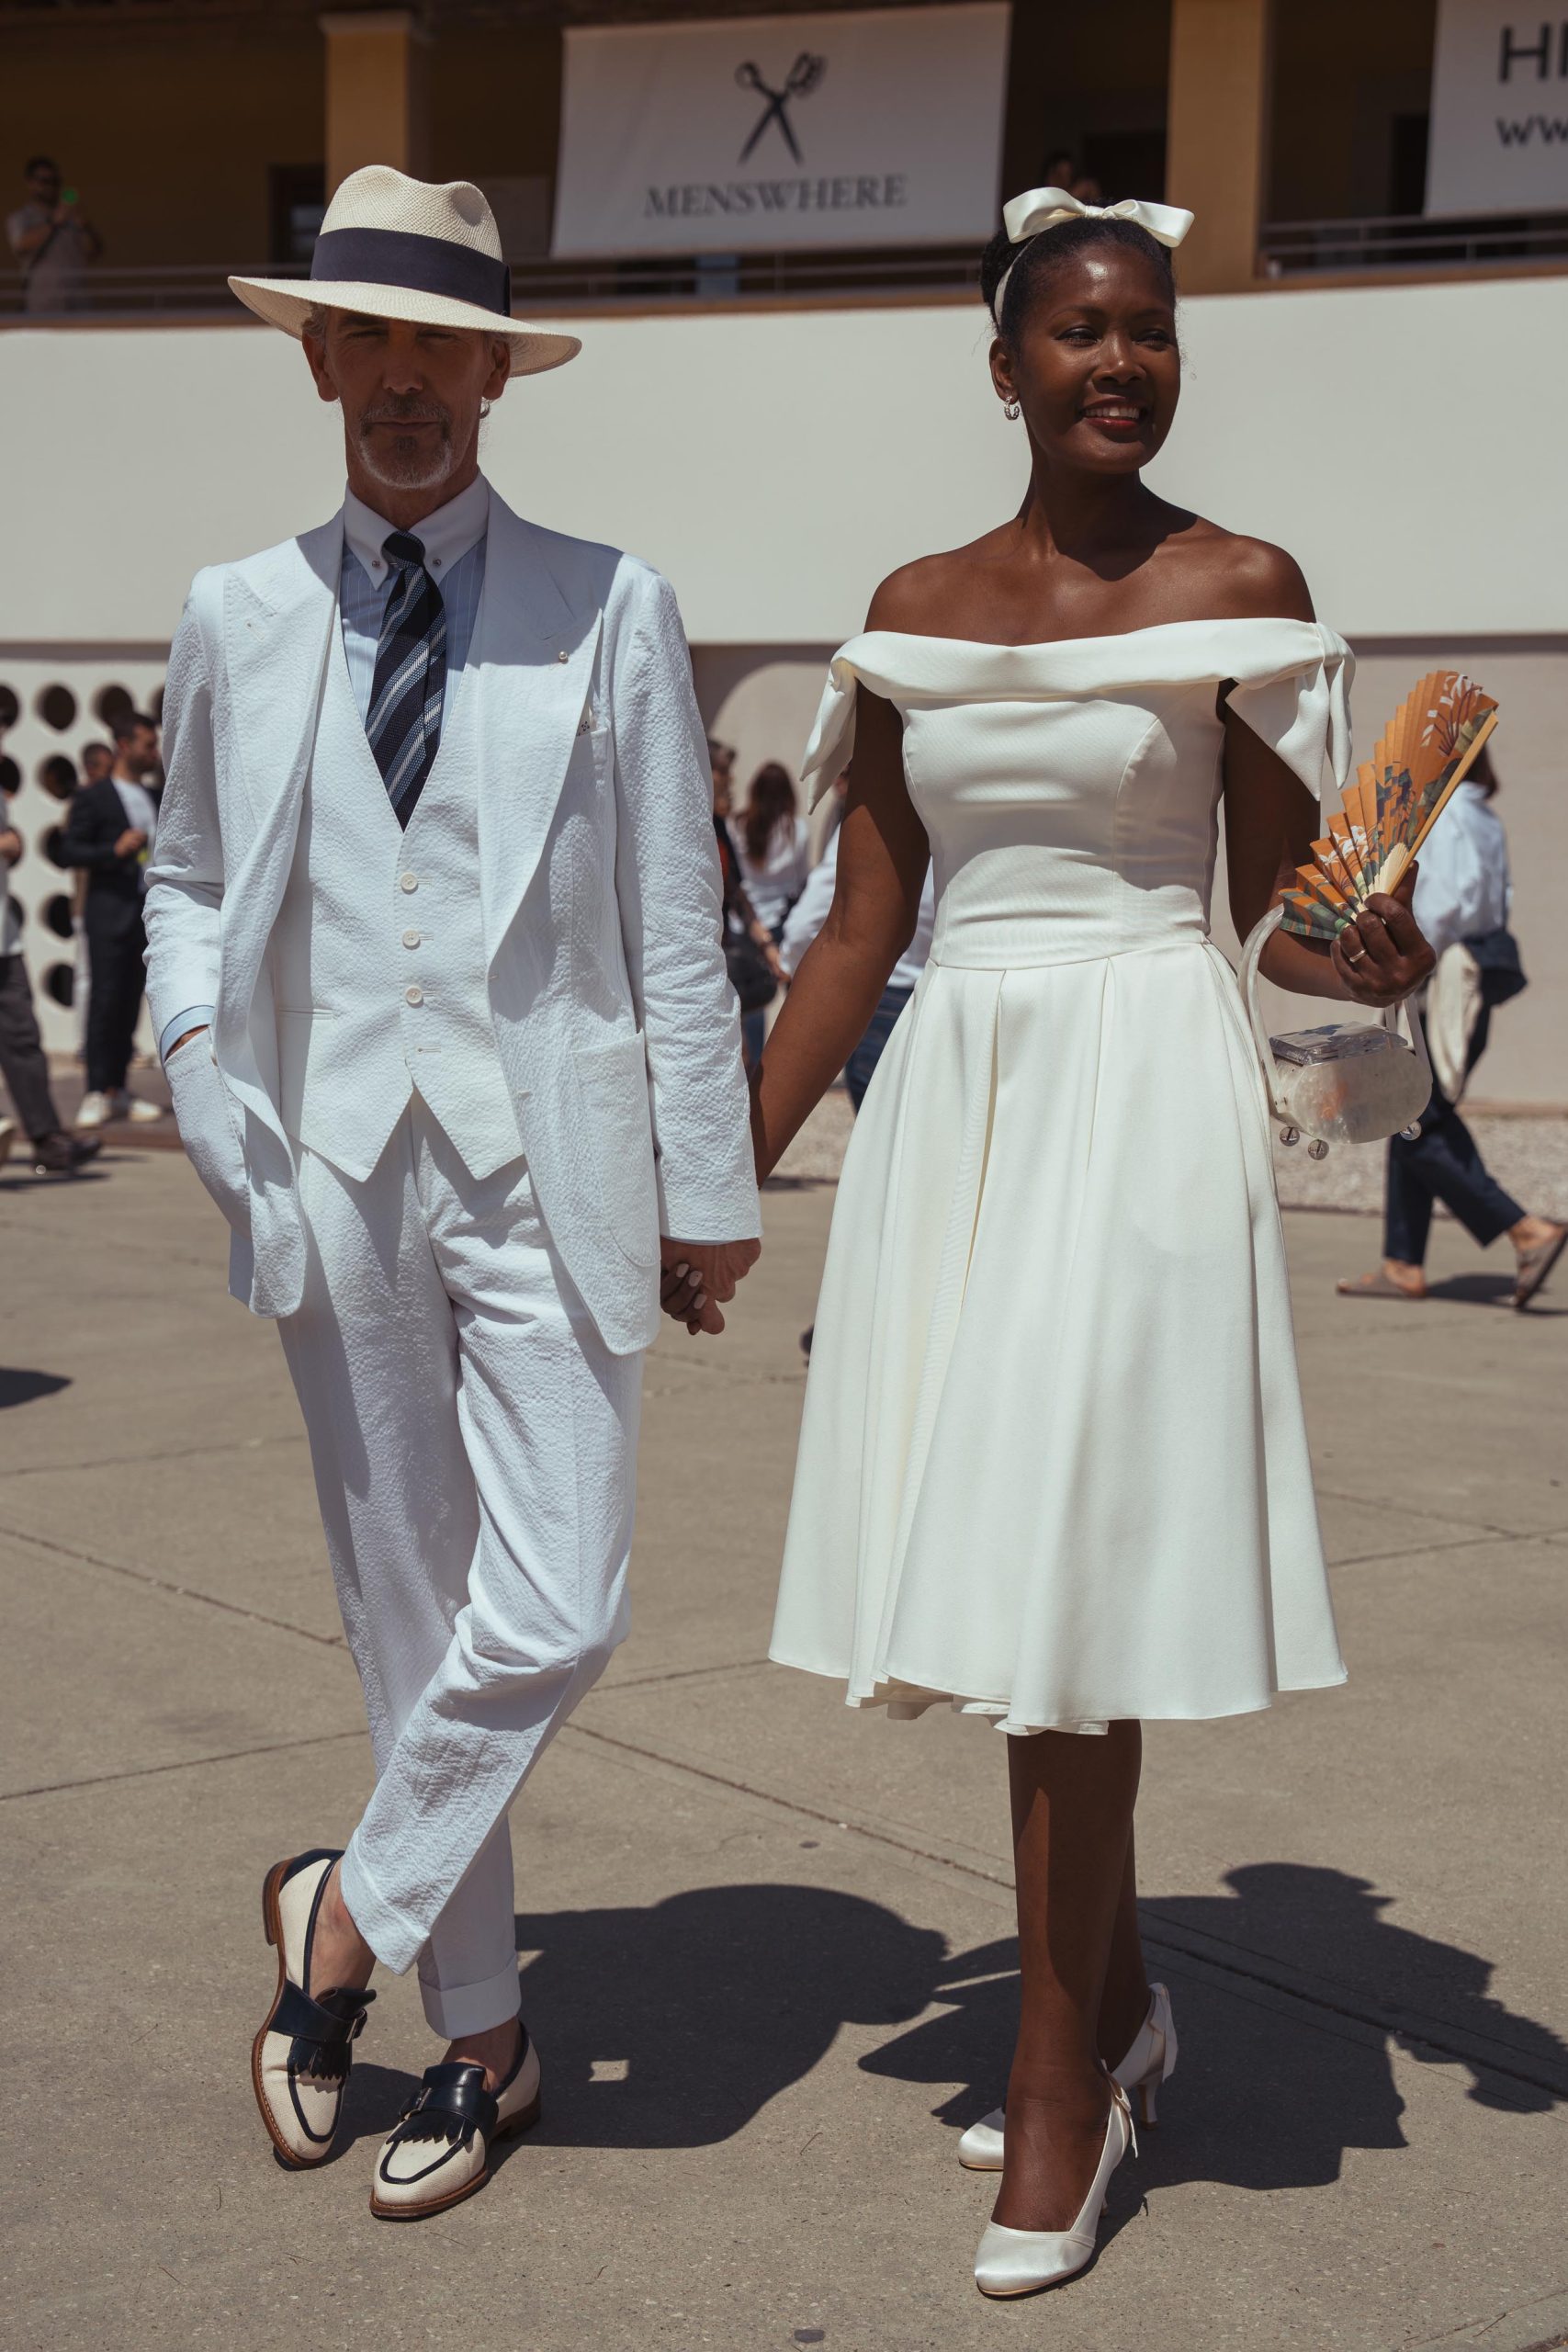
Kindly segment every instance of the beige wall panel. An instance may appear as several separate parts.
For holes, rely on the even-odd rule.
[[[328,197],[348,175],[369,164],[386,164],[420,177],[428,173],[427,46],[411,12],[394,10],[326,14],[320,21],[325,43],[325,146]]]
[[[817,645],[857,628],[877,580],[910,556],[966,539],[1015,510],[1026,479],[1026,442],[1002,417],[986,373],[987,320],[976,305],[571,318],[585,350],[569,368],[513,385],[487,430],[486,462],[503,493],[545,522],[630,547],[671,574],[696,642]],[[1568,301],[1556,277],[1466,285],[1307,290],[1190,300],[1181,313],[1188,372],[1181,412],[1152,480],[1228,526],[1281,542],[1302,560],[1324,615],[1351,636],[1488,636],[1568,631],[1568,567],[1562,561],[1561,516],[1568,508],[1568,440],[1499,428],[1496,353],[1525,350],[1540,383],[1568,382]],[[299,346],[276,330],[235,327],[17,329],[0,334],[0,416],[29,451],[9,487],[8,534],[19,559],[0,570],[0,641],[167,636],[195,568],[265,546],[333,511],[342,490],[340,423],[314,396]],[[134,563],[91,560],[107,548],[135,548]]]
[[[1169,201],[1191,209],[1197,217],[1180,255],[1184,282],[1197,293],[1235,290],[1249,286],[1256,277],[1269,92],[1269,0],[1172,0],[1166,195]]]

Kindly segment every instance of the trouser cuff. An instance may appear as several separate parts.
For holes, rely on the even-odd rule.
[[[420,1989],[425,2017],[432,2028],[448,2039],[481,2032],[518,2016],[520,1998],[518,1969],[514,1956],[504,1969],[490,1979],[477,1984],[448,1987],[421,1979]]]
[[[355,1840],[352,1839],[339,1864],[341,1894],[358,1930],[380,1962],[398,1974],[405,1973],[421,1954],[427,1939],[425,1930],[405,1918],[384,1897],[359,1860]]]

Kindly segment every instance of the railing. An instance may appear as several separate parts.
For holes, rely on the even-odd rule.
[[[971,247],[932,247],[908,251],[788,252],[569,262],[529,259],[513,264],[513,307],[516,311],[630,308],[700,303],[760,302],[802,297],[833,300],[978,292],[978,255]],[[235,318],[239,309],[225,282],[228,275],[306,280],[306,265],[231,263],[140,267],[96,266],[83,272],[71,315],[106,319]],[[0,323],[43,322],[62,313],[27,311],[21,273],[0,271]]]
[[[978,255],[972,247],[942,246],[908,250],[863,250],[841,254],[805,251],[560,262],[535,257],[513,264],[513,305],[518,313],[760,303],[786,300],[850,300],[978,294]],[[1260,234],[1260,269],[1269,277],[1394,269],[1438,272],[1469,266],[1568,258],[1568,212],[1464,220],[1392,216],[1269,224]],[[235,319],[239,309],[226,284],[227,274],[306,279],[306,264],[209,264],[143,267],[96,266],[83,272],[72,314],[107,320]],[[27,310],[22,274],[0,270],[0,325],[50,322],[62,313]]]
[[[1402,269],[1439,271],[1472,266],[1568,257],[1568,211],[1548,214],[1442,219],[1424,216],[1389,216],[1269,224],[1260,233],[1260,257],[1265,275],[1275,277],[1321,272]]]

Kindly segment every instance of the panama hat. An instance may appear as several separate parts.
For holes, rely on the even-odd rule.
[[[512,317],[510,277],[491,209],[479,188],[463,180],[441,185],[421,182],[388,165],[368,165],[347,176],[332,199],[316,241],[309,280],[228,277],[231,291],[261,318],[299,338],[310,313],[323,307],[383,318],[485,333],[504,337],[513,345],[512,374],[543,372],[574,358],[582,346],[576,336],[545,332]]]

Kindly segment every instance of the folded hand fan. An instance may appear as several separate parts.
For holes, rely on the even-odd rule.
[[[1326,837],[1312,843],[1313,864],[1297,867],[1301,887],[1283,893],[1283,928],[1301,936],[1331,941],[1376,891],[1392,891],[1496,724],[1496,703],[1463,673],[1443,671],[1423,678],[1401,705],[1344,795],[1342,809],[1330,815]]]

